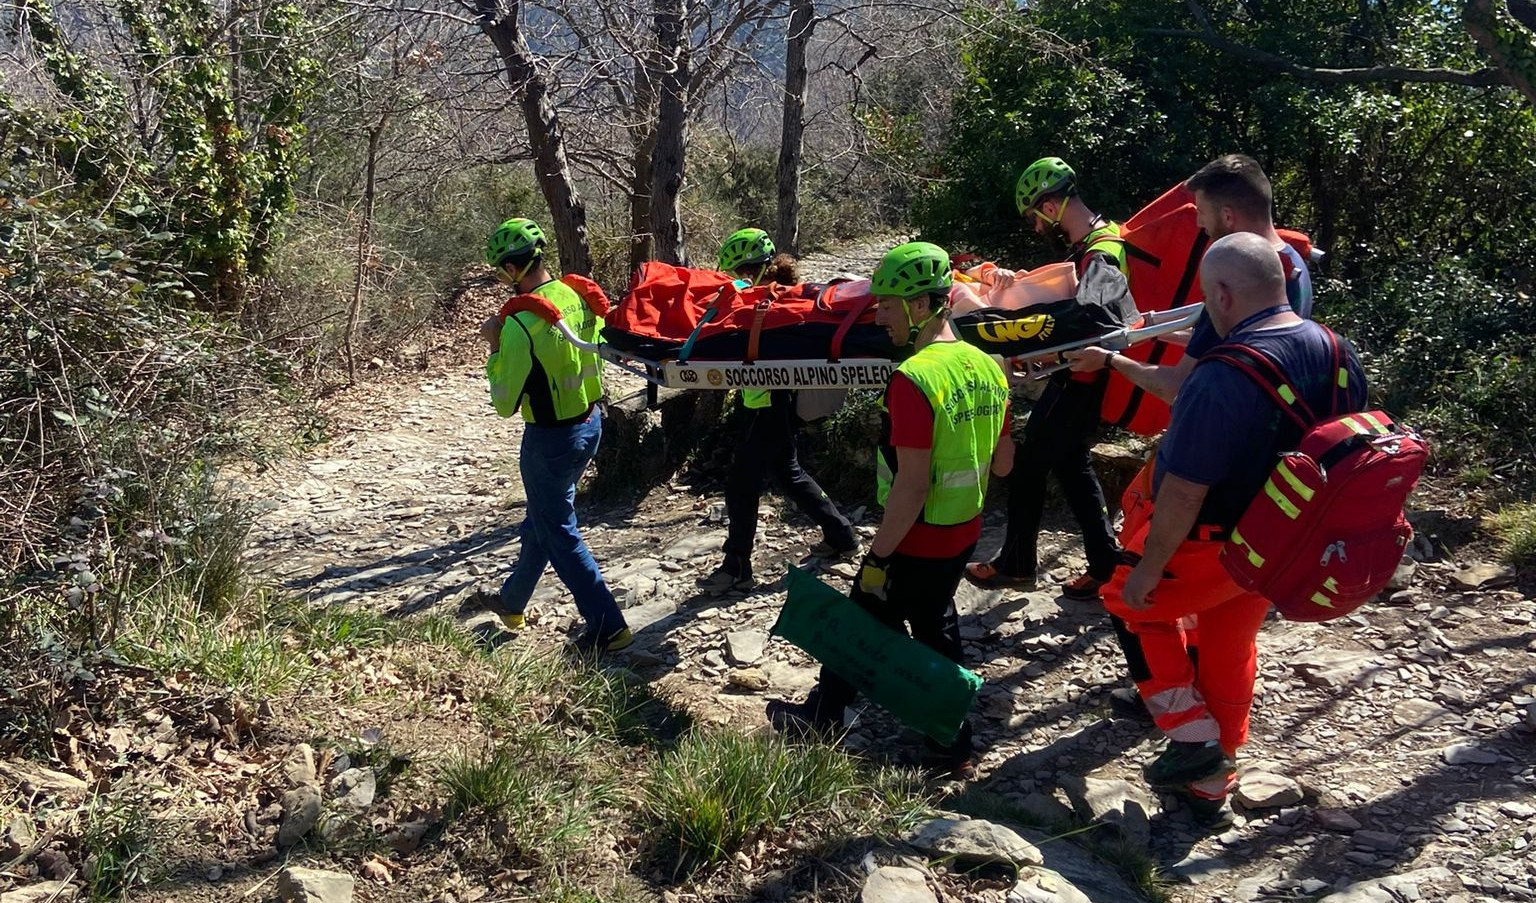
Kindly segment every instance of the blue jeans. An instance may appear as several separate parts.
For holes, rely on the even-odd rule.
[[[586,631],[604,638],[627,626],[620,610],[578,528],[574,506],[576,483],[598,449],[603,415],[598,407],[583,422],[563,427],[526,426],[520,450],[519,466],[526,499],[525,518],[520,526],[521,550],[512,574],[501,586],[497,607],[497,614],[523,614],[547,564],[551,566],[572,595],[576,606],[586,623]]]

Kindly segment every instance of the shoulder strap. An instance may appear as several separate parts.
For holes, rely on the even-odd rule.
[[[600,318],[606,318],[612,305],[603,290],[595,281],[586,276],[578,274],[566,274],[559,278],[561,282],[573,290],[583,301],[591,312]]]
[[[502,317],[510,317],[517,313],[524,312],[531,313],[552,326],[563,318],[560,312],[552,302],[542,296],[531,294],[521,294],[508,299],[502,306],[499,312]]]
[[[1233,367],[1245,375],[1265,391],[1283,412],[1305,432],[1315,424],[1318,419],[1306,402],[1295,390],[1279,366],[1266,354],[1250,346],[1239,343],[1231,343],[1218,346],[1200,359],[1200,365],[1213,361],[1220,361]]]

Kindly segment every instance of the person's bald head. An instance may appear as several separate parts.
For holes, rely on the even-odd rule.
[[[1224,337],[1245,318],[1266,309],[1287,303],[1284,269],[1277,253],[1266,238],[1250,232],[1238,232],[1224,236],[1213,243],[1203,257],[1200,272],[1201,282],[1206,300],[1206,309],[1218,333]]]

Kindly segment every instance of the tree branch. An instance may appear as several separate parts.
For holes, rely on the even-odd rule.
[[[1440,68],[1422,68],[1398,66],[1377,66],[1358,68],[1327,68],[1307,66],[1274,54],[1248,46],[1224,37],[1214,31],[1195,31],[1184,29],[1148,29],[1145,33],[1152,36],[1199,41],[1233,56],[1301,79],[1326,83],[1431,83],[1454,84],[1478,87],[1506,86],[1512,83],[1500,69],[1491,68],[1469,71]]]

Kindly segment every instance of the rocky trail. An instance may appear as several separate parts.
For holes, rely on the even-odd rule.
[[[1530,582],[1446,541],[1465,527],[1451,510],[1417,512],[1420,536],[1390,598],[1331,625],[1270,622],[1261,637],[1260,683],[1235,826],[1211,836],[1196,830],[1185,812],[1145,791],[1139,769],[1158,749],[1153,730],[1109,718],[1106,694],[1123,680],[1123,665],[1101,609],[1057,598],[1052,588],[1082,565],[1072,534],[1058,513],[1041,542],[1051,579],[1037,592],[983,592],[964,584],[958,599],[971,666],[986,680],[974,714],[984,758],[974,783],[948,788],[942,808],[1036,825],[1086,824],[1101,856],[1143,854],[1159,868],[1173,900],[1467,901],[1536,899],[1536,741],[1536,604]],[[451,354],[333,400],[334,438],[307,454],[241,477],[242,490],[259,510],[248,556],[258,572],[316,605],[360,606],[397,618],[449,613],[471,632],[490,618],[464,605],[479,588],[494,590],[515,559],[522,497],[514,463],[521,422],[497,418],[488,405],[478,357]],[[726,597],[704,594],[694,582],[716,564],[724,532],[718,486],[688,484],[681,475],[628,502],[580,503],[586,535],[639,640],[611,666],[633,669],[662,697],[700,721],[763,731],[766,700],[800,697],[815,679],[812,661],[768,631],[783,600],[781,580]],[[1102,861],[1059,841],[1046,862],[1057,876],[990,888],[951,884],[944,900],[1136,900],[1139,896]],[[810,560],[815,528],[765,502],[755,562],[761,580],[782,573],[785,562],[810,566],[838,586],[852,576],[852,566]],[[864,900],[933,900],[923,858],[869,860]],[[917,744],[882,713],[869,707],[853,719],[844,745],[880,761],[908,762]],[[554,574],[546,574],[518,644],[551,645],[562,642],[576,615]],[[809,276],[869,265],[846,258],[807,261]],[[992,511],[981,549],[1000,540],[1000,512]],[[854,502],[863,535],[872,534],[877,515]]]

